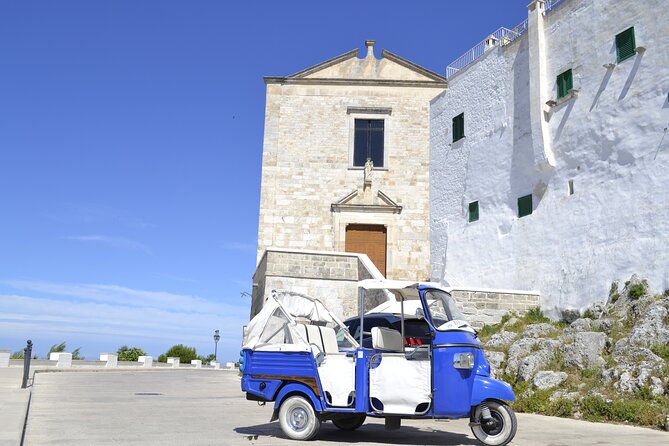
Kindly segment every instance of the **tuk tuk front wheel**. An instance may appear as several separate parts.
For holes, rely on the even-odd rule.
[[[317,434],[321,423],[309,401],[301,396],[292,396],[285,401],[281,406],[279,412],[279,419],[281,428],[285,435],[294,440],[310,440]]]
[[[362,426],[366,419],[366,414],[357,414],[353,415],[349,415],[341,417],[337,417],[332,419],[333,424],[337,427],[342,430],[352,431]]]
[[[486,421],[481,418],[483,404],[477,407],[473,418],[477,424],[472,425],[471,429],[476,438],[482,443],[487,446],[502,446],[507,444],[514,438],[517,428],[517,422],[514,411],[506,404],[496,401],[490,400],[483,403],[489,408],[491,419]]]

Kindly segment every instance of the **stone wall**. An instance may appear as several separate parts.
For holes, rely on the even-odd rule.
[[[501,321],[502,316],[507,313],[512,312],[522,315],[532,308],[539,306],[540,297],[538,293],[527,293],[504,290],[486,290],[460,289],[454,288],[451,292],[466,318],[473,326],[478,328],[487,324],[495,324]]]
[[[319,298],[327,308],[343,319],[359,314],[358,307],[358,294],[357,281],[365,279],[383,277],[366,256],[353,253],[304,251],[298,250],[267,250],[261,259],[254,276],[254,285],[251,312],[251,318],[261,309],[264,302],[274,289],[284,289]],[[387,300],[383,292],[376,290],[366,294],[366,311]]]

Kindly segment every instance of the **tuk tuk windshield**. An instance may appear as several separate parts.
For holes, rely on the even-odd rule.
[[[441,326],[452,320],[463,320],[465,319],[463,315],[460,311],[454,299],[446,292],[439,290],[428,290],[425,295],[428,306],[428,311],[430,315],[430,319],[435,328],[439,330]]]

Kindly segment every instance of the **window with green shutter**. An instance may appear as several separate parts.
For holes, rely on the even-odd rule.
[[[464,133],[464,113],[462,113],[453,118],[453,143],[461,139],[465,136]]]
[[[558,99],[566,96],[573,87],[572,69],[570,69],[562,73],[557,76],[557,95]]]
[[[617,62],[621,62],[633,56],[636,52],[636,47],[634,29],[635,28],[631,27],[615,36],[615,40],[617,57]]]
[[[478,220],[479,218],[479,201],[469,202],[469,217],[468,221],[470,222],[474,222]]]
[[[523,217],[532,214],[532,194],[518,198],[518,218]]]

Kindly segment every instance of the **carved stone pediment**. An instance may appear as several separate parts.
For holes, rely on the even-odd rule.
[[[374,194],[370,189],[361,193],[356,189],[336,202],[331,204],[331,212],[358,212],[381,213],[390,213],[399,214],[402,210],[402,206],[398,204],[379,189]]]

